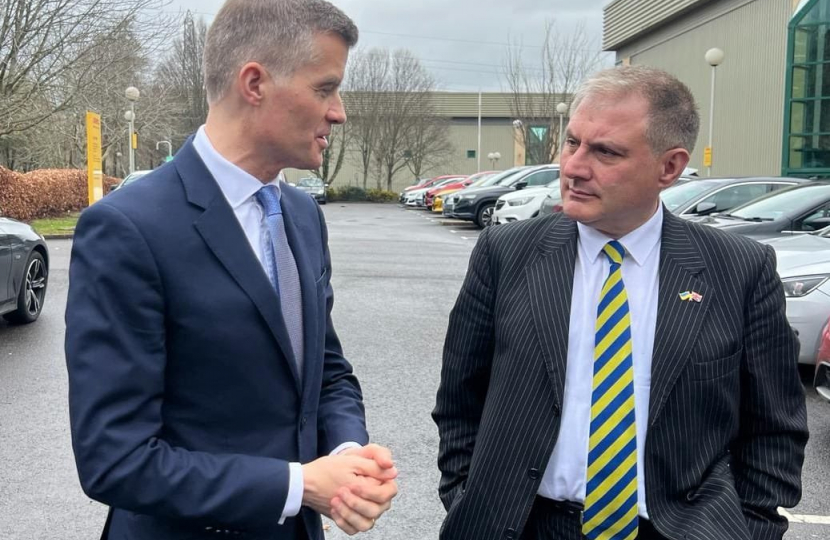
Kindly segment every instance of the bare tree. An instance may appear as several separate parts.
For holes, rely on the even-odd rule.
[[[559,117],[556,111],[557,104],[561,102],[570,103],[571,95],[585,78],[599,68],[601,61],[601,48],[586,32],[584,23],[578,24],[569,35],[557,32],[555,21],[547,21],[545,28],[545,37],[538,62],[528,66],[523,58],[523,48],[518,44],[511,43],[507,51],[504,73],[508,89],[511,94],[510,105],[512,115],[521,122],[521,128],[516,132],[526,150],[528,163],[551,163],[559,152]]]
[[[386,90],[380,95],[382,107],[377,123],[378,129],[374,154],[382,178],[378,178],[379,188],[383,179],[386,189],[391,190],[393,179],[396,173],[406,167],[409,160],[417,153],[423,162],[424,155],[421,149],[412,148],[409,144],[424,139],[415,135],[418,129],[423,129],[424,123],[433,117],[431,95],[435,87],[434,80],[416,57],[409,50],[397,50],[393,55]]]
[[[157,80],[159,84],[166,86],[171,94],[171,99],[177,104],[178,120],[175,130],[177,137],[182,138],[192,133],[206,121],[208,111],[202,63],[207,27],[203,19],[195,19],[189,10],[184,17],[182,35],[176,39],[171,53],[162,64],[157,73]]]
[[[325,183],[330,185],[334,182],[344,163],[346,154],[346,150],[350,143],[350,125],[348,123],[340,125],[334,125],[328,138],[329,145],[323,152],[323,159],[321,167],[314,171],[316,175],[322,179]]]
[[[374,152],[376,148],[379,131],[379,121],[381,114],[381,96],[387,89],[387,80],[391,62],[389,50],[381,49],[373,49],[367,52],[359,50],[352,55],[344,86],[343,98],[349,120],[351,159],[362,169],[362,188],[366,189]]]
[[[412,127],[406,144],[405,161],[408,168],[416,178],[421,178],[424,174],[445,166],[449,163],[455,150],[450,140],[449,133],[449,119],[439,117],[429,104],[419,114],[412,119]]]
[[[69,109],[77,97],[107,77],[110,70],[120,59],[107,54],[112,46],[116,45],[126,27],[141,19],[141,13],[148,9],[156,13],[153,21],[142,20],[142,27],[152,35],[152,29],[164,27],[164,20],[157,15],[167,0],[6,0],[0,6],[2,20],[0,24],[0,135],[8,135],[25,131],[41,124],[58,112]],[[143,39],[152,39],[157,36],[145,35]]]

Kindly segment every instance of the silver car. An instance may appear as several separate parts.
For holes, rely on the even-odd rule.
[[[783,283],[786,297],[788,320],[798,336],[801,345],[799,364],[814,364],[820,343],[822,330],[830,317],[830,247],[830,227],[816,233],[762,240],[776,250],[778,273]]]

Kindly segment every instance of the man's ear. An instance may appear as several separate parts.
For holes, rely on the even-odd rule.
[[[259,106],[263,98],[263,86],[269,77],[267,70],[260,64],[256,62],[247,62],[239,71],[236,81],[236,89],[243,101],[254,106]]]
[[[688,151],[682,148],[675,148],[669,150],[664,153],[661,159],[662,165],[661,175],[659,180],[661,188],[664,189],[672,185],[683,172],[687,166],[690,160],[690,155]]]

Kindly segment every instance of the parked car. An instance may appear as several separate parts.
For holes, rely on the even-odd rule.
[[[299,190],[303,191],[311,196],[320,204],[326,204],[327,200],[327,187],[321,178],[314,176],[300,178],[296,185]]]
[[[126,176],[123,180],[110,190],[110,193],[114,191],[122,188],[130,184],[153,171],[151,170],[139,170],[133,172]]]
[[[504,224],[529,219],[539,215],[542,203],[552,191],[560,192],[560,180],[557,179],[547,185],[539,187],[529,187],[522,190],[508,193],[498,198],[493,215],[493,224]]]
[[[49,258],[47,246],[43,238],[28,225],[9,218],[0,217],[0,313],[7,321],[17,324],[27,324],[35,321],[41,313],[47,288],[49,271]]]
[[[404,188],[399,197],[400,203],[405,203],[408,194],[415,190],[422,190],[434,186],[438,182],[442,181],[448,178],[460,176],[458,175],[442,175],[427,179],[424,181],[419,180],[419,182],[414,185]]]
[[[549,190],[545,198],[542,200],[539,211],[539,216],[551,215],[562,211],[561,179],[560,184],[554,189]]]
[[[482,228],[491,225],[496,202],[500,196],[515,190],[521,190],[528,187],[543,186],[559,178],[559,164],[554,164],[531,167],[525,170],[521,170],[512,175],[505,178],[495,185],[489,186],[484,185],[476,188],[469,188],[455,195],[455,202],[452,213],[452,217],[465,220],[472,221]]]
[[[756,199],[769,193],[807,181],[806,179],[779,177],[748,177],[746,178],[713,178],[699,179],[676,184],[660,193],[662,200],[668,210],[682,218],[696,217],[725,212]]]
[[[428,209],[433,210],[433,206],[434,200],[437,194],[446,192],[452,190],[460,190],[471,186],[478,181],[483,181],[483,179],[493,174],[494,171],[485,171],[466,176],[462,176],[449,183],[444,183],[439,186],[433,187],[426,192],[424,204]]]
[[[456,201],[461,194],[469,190],[486,187],[494,186],[507,179],[512,177],[519,172],[531,168],[527,166],[517,166],[510,169],[496,173],[474,186],[470,186],[444,199],[442,212],[445,217],[453,217],[452,213]]]
[[[788,320],[797,334],[801,344],[799,362],[803,364],[814,364],[819,346],[822,329],[830,317],[830,228],[818,233],[774,238],[761,241],[775,248],[777,261],[777,270],[783,284],[786,298]]]
[[[816,358],[816,368],[815,372],[814,385],[818,395],[830,402],[830,321],[824,327],[822,331],[820,344]]]
[[[471,175],[466,179],[471,182],[468,185],[460,187],[453,187],[455,184],[450,184],[439,189],[434,196],[432,207],[432,211],[436,213],[443,213],[444,204],[444,200],[453,194],[468,187],[476,187],[481,185],[494,175],[499,173],[499,171],[486,171]]]
[[[406,206],[421,207],[425,207],[426,203],[426,194],[432,189],[453,183],[454,183],[463,178],[463,176],[457,175],[450,176],[445,176],[440,180],[420,189],[412,190],[404,194],[404,203]]]
[[[729,212],[693,219],[705,224],[758,239],[804,234],[822,229],[830,225],[830,181],[810,181],[776,191],[738,207]]]

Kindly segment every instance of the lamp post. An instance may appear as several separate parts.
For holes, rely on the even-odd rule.
[[[162,140],[164,141],[158,141],[156,144],[156,150],[159,150],[159,146],[163,144],[167,145],[167,149],[168,153],[165,162],[168,162],[172,160],[172,144],[171,142],[167,140]]]
[[[491,162],[491,168],[495,169],[496,164],[502,155],[498,152],[491,152],[488,154],[488,158]]]
[[[125,118],[129,123],[128,145],[129,151],[129,174],[133,173],[135,169],[135,155],[133,143],[134,126],[135,118],[135,102],[140,98],[140,92],[136,87],[130,86],[125,91],[125,96],[130,103],[131,109],[125,113]]]
[[[711,177],[712,171],[712,155],[713,133],[714,114],[715,102],[716,68],[723,62],[725,54],[720,48],[711,48],[705,54],[705,60],[711,67],[711,86],[709,120],[708,145],[704,152],[704,164],[707,168],[707,176]]]
[[[559,155],[561,156],[561,150],[563,138],[563,119],[568,110],[567,103],[561,102],[556,106],[556,110],[559,116],[559,133],[557,150]]]

